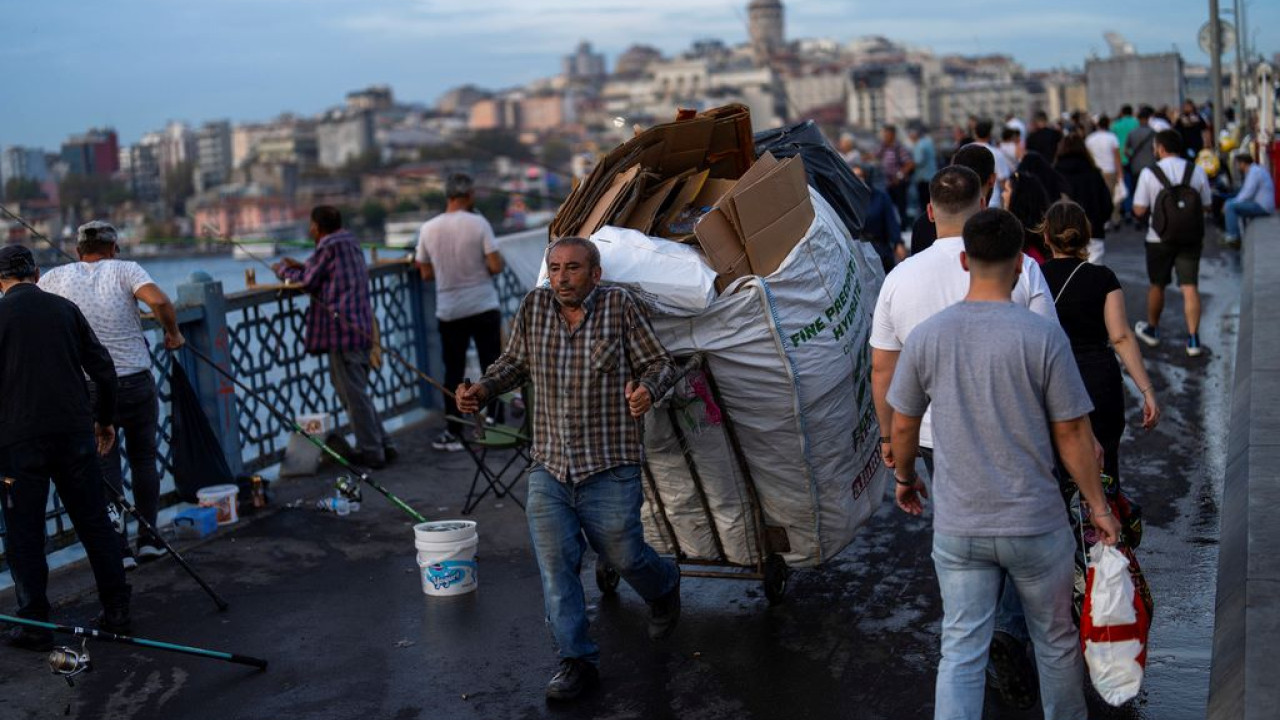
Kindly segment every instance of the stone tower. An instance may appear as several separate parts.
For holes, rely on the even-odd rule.
[[[753,53],[758,64],[765,64],[783,49],[785,43],[784,28],[784,8],[781,0],[753,0],[748,4],[749,32]]]

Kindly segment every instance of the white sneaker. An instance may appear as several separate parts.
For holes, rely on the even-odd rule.
[[[154,559],[162,557],[167,553],[163,547],[146,543],[142,543],[137,546],[136,556],[144,562]]]
[[[125,571],[130,571],[135,570],[138,566],[137,560],[131,555],[125,555],[122,559],[122,564]]]
[[[1138,321],[1135,325],[1135,334],[1144,343],[1151,347],[1157,347],[1160,343],[1160,337],[1158,328],[1149,324],[1144,321]]]
[[[1199,340],[1198,334],[1193,334],[1189,336],[1186,347],[1186,354],[1191,357],[1198,357],[1202,355],[1203,350]]]
[[[446,452],[458,452],[464,449],[460,440],[450,432],[446,430],[441,432],[431,444],[432,448],[437,451]]]

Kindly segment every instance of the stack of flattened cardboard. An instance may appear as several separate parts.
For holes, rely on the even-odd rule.
[[[717,288],[721,291],[735,279],[748,275],[767,276],[775,270],[807,232],[815,217],[802,160],[798,156],[779,161],[766,152],[719,200],[714,208],[704,215],[695,227],[696,236],[711,266],[717,273]]]
[[[701,201],[713,204],[704,193],[713,193],[726,187],[709,180],[736,180],[751,166],[754,156],[749,111],[743,105],[727,105],[684,119],[650,128],[611,151],[574,190],[562,205],[549,227],[551,239],[569,236],[587,237],[606,224],[635,229],[658,237],[672,237],[668,227],[691,203]],[[684,223],[690,230],[682,234],[690,237],[692,223],[684,217]]]
[[[717,275],[717,289],[721,291],[740,276],[771,274],[805,234],[814,217],[802,161],[798,157],[779,161],[768,153],[755,162],[748,109],[740,105],[729,105],[647,130],[611,151],[565,201],[550,226],[551,239],[570,236],[589,237],[605,225],[634,229],[653,237],[698,244]]]

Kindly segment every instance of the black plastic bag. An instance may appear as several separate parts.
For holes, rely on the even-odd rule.
[[[234,483],[235,479],[228,466],[220,444],[204,412],[199,399],[181,365],[176,359],[171,364],[170,385],[173,425],[172,450],[175,487],[179,498],[186,502],[197,502],[197,491],[208,486]]]
[[[781,159],[798,155],[803,159],[809,182],[835,210],[853,238],[860,241],[870,199],[870,189],[855,176],[839,154],[829,143],[814,122],[810,120],[790,126],[763,131],[754,135],[755,150],[757,157],[768,151],[776,158]]]

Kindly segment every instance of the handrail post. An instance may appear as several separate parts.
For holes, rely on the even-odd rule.
[[[425,282],[420,279],[415,266],[410,265],[406,271],[405,280],[408,284],[413,324],[413,340],[414,362],[425,372],[433,377],[438,377],[443,381],[443,376],[437,371],[443,367],[439,337],[438,322],[435,316],[435,300],[434,283]],[[443,406],[443,401],[438,392],[424,380],[418,379],[420,404],[425,409],[439,408]]]
[[[206,272],[194,272],[178,288],[178,305],[183,306],[197,306],[203,308],[203,320],[183,327],[184,334],[190,346],[211,358],[218,366],[230,373],[235,373],[229,350],[229,334],[226,320],[227,304],[221,282],[213,280]],[[238,412],[234,385],[227,379],[203,363],[196,363],[191,353],[183,353],[183,364],[192,380],[204,411],[218,440],[229,468],[234,475],[240,475],[244,470],[239,432]]]

